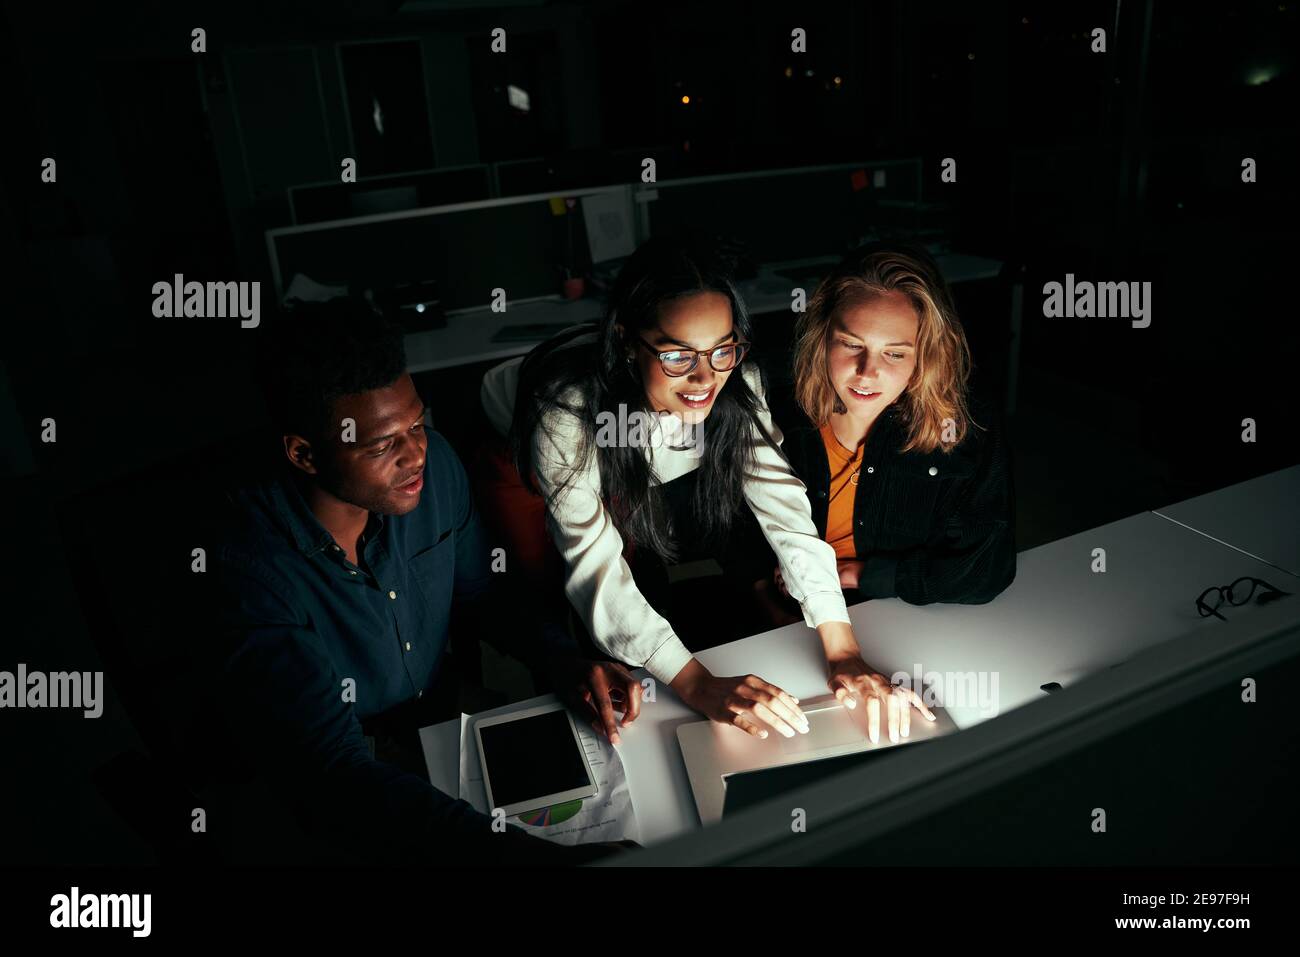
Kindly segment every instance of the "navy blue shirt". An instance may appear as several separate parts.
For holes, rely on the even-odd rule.
[[[433,788],[428,779],[372,758],[360,722],[415,703],[430,691],[446,650],[452,606],[498,605],[490,556],[463,466],[444,438],[428,429],[423,491],[416,509],[400,517],[372,514],[358,547],[355,566],[309,509],[286,465],[266,481],[229,493],[233,514],[213,563],[219,667],[216,684],[227,730],[255,757],[273,766],[279,777],[307,796],[317,818],[332,832],[342,830],[373,856],[436,863],[441,850],[470,848],[478,861],[521,844],[540,855],[551,852],[541,841],[492,833],[489,818]]]

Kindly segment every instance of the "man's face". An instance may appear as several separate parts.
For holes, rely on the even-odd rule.
[[[393,384],[366,392],[347,395],[334,402],[333,433],[325,439],[326,448],[312,451],[316,479],[324,489],[341,500],[373,512],[388,515],[407,514],[419,504],[428,439],[423,427],[424,406],[409,375],[404,372]],[[344,420],[349,418],[355,421],[355,441],[343,442]]]

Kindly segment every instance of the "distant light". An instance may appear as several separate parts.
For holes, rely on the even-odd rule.
[[[689,105],[690,101],[690,95],[683,95],[681,98],[681,103],[684,105]]]
[[[417,313],[424,313],[426,308],[424,303],[416,303],[415,309]]]
[[[510,106],[523,112],[530,112],[530,96],[528,92],[514,85],[507,85],[508,102]]]
[[[975,60],[976,56],[974,52],[970,52],[969,54],[968,52],[968,60],[972,61]]]
[[[811,69],[807,69],[805,72],[805,77],[813,77],[815,72]]]
[[[1246,85],[1257,86],[1262,85],[1272,80],[1278,74],[1270,67],[1259,67],[1253,69],[1247,73],[1245,80]]]
[[[793,71],[791,67],[787,66],[784,71],[784,77],[788,78],[792,77]]]
[[[843,81],[841,76],[836,76],[833,81],[835,86],[841,86]]]
[[[1022,17],[1022,25],[1028,25],[1030,20],[1026,17]]]

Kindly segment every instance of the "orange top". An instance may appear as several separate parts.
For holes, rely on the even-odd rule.
[[[862,463],[863,450],[860,445],[854,453],[840,445],[829,422],[819,430],[827,452],[830,475],[829,504],[826,529],[826,539],[834,549],[837,559],[857,559],[853,533],[853,513],[858,471]]]

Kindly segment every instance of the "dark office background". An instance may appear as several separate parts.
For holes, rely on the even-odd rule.
[[[639,181],[642,156],[656,158],[659,179],[919,157],[923,200],[910,221],[920,240],[1003,262],[1002,276],[958,290],[958,303],[977,348],[982,388],[1006,398],[1011,284],[1024,282],[1019,371],[1007,420],[1014,456],[1021,550],[1295,463],[1299,446],[1292,386],[1296,375],[1297,61],[1300,4],[1271,2],[1191,9],[1170,2],[974,3],[851,2],[771,5],[541,2],[502,6],[433,0],[224,4],[192,9],[161,1],[76,8],[46,3],[6,4],[0,40],[0,81],[5,93],[1,242],[11,296],[3,323],[0,398],[6,531],[5,668],[20,660],[49,670],[102,668],[103,570],[130,557],[224,449],[263,421],[246,371],[255,334],[233,322],[164,322],[151,315],[152,283],[172,277],[262,281],[264,317],[274,297],[265,230],[293,224],[290,194],[334,217],[341,157],[357,157],[361,187],[395,190],[379,202],[424,205]],[[87,783],[92,772],[143,743],[112,698],[98,723],[68,715],[6,716],[28,743],[6,753],[8,790],[20,806],[17,859],[66,862],[151,861],[155,850]],[[1071,272],[1079,279],[1152,282],[1153,323],[1043,319],[1041,285]],[[418,377],[440,429],[466,440],[441,398],[474,385],[483,365]],[[508,235],[473,250],[488,270],[511,270]],[[488,52],[493,27],[507,29],[508,55]],[[43,157],[57,159],[58,184],[39,182]],[[808,53],[790,53],[792,28],[807,30]],[[39,441],[43,418],[57,420],[58,443]],[[957,159],[957,182],[940,181],[942,158]],[[1258,182],[1242,183],[1242,158],[1257,160]],[[206,30],[207,52],[190,52],[192,28]],[[1093,28],[1106,29],[1107,52],[1090,52]],[[1244,417],[1257,420],[1258,441],[1240,441]],[[528,93],[527,113],[510,104],[509,87]],[[382,103],[384,135],[364,120]],[[779,343],[781,316],[759,324]],[[186,621],[176,620],[172,640],[186,642]]]

